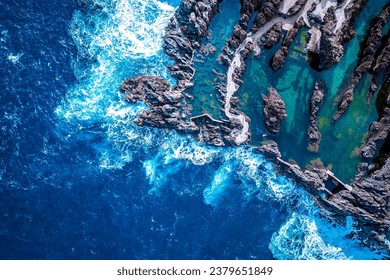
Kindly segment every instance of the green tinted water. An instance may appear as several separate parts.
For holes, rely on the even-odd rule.
[[[357,36],[344,46],[345,50],[344,55],[340,63],[325,71],[319,72],[312,70],[306,60],[305,47],[305,38],[307,29],[302,29],[291,47],[284,67],[275,73],[269,68],[269,60],[276,51],[278,46],[270,50],[263,50],[260,58],[252,57],[246,61],[247,67],[243,79],[244,83],[236,94],[240,101],[240,106],[244,113],[251,118],[251,144],[258,145],[264,140],[273,139],[278,143],[284,159],[296,161],[301,167],[316,164],[322,164],[332,169],[335,175],[346,182],[350,181],[354,177],[360,158],[360,148],[363,143],[365,134],[371,122],[378,118],[374,103],[375,97],[369,104],[366,99],[366,93],[369,86],[367,75],[355,89],[354,100],[347,112],[335,123],[331,123],[332,115],[336,112],[340,91],[345,89],[356,65],[359,45],[372,18],[379,13],[382,7],[386,4],[388,0],[370,0],[356,21]],[[225,117],[221,110],[221,106],[216,97],[218,93],[215,88],[215,84],[217,76],[212,70],[222,73],[226,73],[227,69],[219,65],[216,60],[227,40],[231,35],[233,27],[238,20],[240,6],[239,1],[231,0],[224,0],[221,6],[221,13],[217,14],[211,23],[210,30],[212,34],[211,43],[217,48],[216,52],[195,63],[194,66],[197,71],[194,77],[195,86],[190,90],[194,97],[192,101],[194,116],[204,113],[208,113],[218,120]],[[285,102],[288,118],[283,121],[279,137],[272,137],[267,135],[263,119],[263,103],[261,95],[266,93],[269,86],[275,87]],[[309,102],[314,83],[318,79],[324,79],[327,85],[324,101],[319,112],[318,119],[319,127],[322,137],[318,153],[308,152],[307,130],[309,122]],[[209,43],[205,38],[204,43]]]
[[[213,54],[204,57],[200,56],[200,52],[198,50],[195,54],[195,59],[194,68],[197,70],[193,79],[194,83],[194,87],[188,90],[195,97],[191,102],[193,108],[192,115],[195,116],[205,113],[209,113],[214,119],[220,119],[224,117],[223,113],[221,111],[221,105],[217,98],[218,92],[215,87],[217,81],[218,83],[217,76],[213,70],[223,74],[226,72],[226,68],[218,64],[216,60],[232,33],[233,27],[238,22],[240,13],[240,2],[235,0],[226,0],[221,3],[220,10],[221,12],[216,15],[212,21],[209,29],[212,35],[210,40],[205,39],[203,42],[205,44],[210,43],[215,46],[217,51]]]
[[[345,46],[345,53],[340,63],[326,71],[318,72],[311,69],[306,61],[306,56],[304,52],[306,29],[301,30],[291,48],[289,55],[283,68],[275,73],[268,67],[269,60],[276,51],[277,47],[267,51],[263,51],[261,58],[252,58],[247,61],[248,68],[243,78],[244,84],[237,94],[242,109],[251,119],[251,129],[252,135],[251,144],[258,145],[264,140],[273,139],[278,143],[283,156],[286,160],[294,160],[302,167],[320,163],[332,169],[336,176],[347,182],[354,177],[360,158],[360,148],[364,141],[364,137],[371,122],[378,118],[374,100],[367,102],[366,93],[369,86],[368,76],[364,77],[355,90],[354,100],[347,112],[335,124],[331,123],[332,116],[336,112],[340,91],[346,87],[356,64],[360,41],[363,39],[366,28],[372,18],[378,14],[387,1],[383,0],[377,1],[371,0],[356,21],[358,35]],[[269,86],[275,87],[286,104],[287,118],[282,124],[279,137],[274,138],[267,136],[262,117],[263,102],[260,94],[266,94]],[[325,79],[327,87],[323,104],[319,112],[319,127],[322,137],[318,153],[308,152],[307,129],[309,122],[309,100],[316,79]]]

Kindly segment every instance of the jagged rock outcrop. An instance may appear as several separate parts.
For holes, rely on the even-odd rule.
[[[277,91],[273,88],[268,88],[268,95],[262,95],[264,103],[263,116],[264,114],[264,121],[268,131],[270,134],[277,135],[280,130],[281,122],[287,117],[286,110],[286,106],[284,102],[281,98]]]
[[[383,86],[378,94],[377,105],[379,117],[379,121],[375,121],[370,125],[369,129],[364,146],[363,146],[361,154],[364,159],[372,160],[377,154],[379,147],[389,138],[390,128],[390,75],[387,80]]]
[[[273,162],[277,162],[277,159],[282,157],[277,144],[275,141],[269,140],[271,141],[262,142],[260,147],[257,148],[259,152],[267,158],[273,161]]]
[[[312,26],[320,32],[310,32],[313,34],[320,35],[320,38],[315,39],[320,41],[318,47],[314,50],[309,48],[308,52],[310,65],[315,69],[320,71],[327,69],[340,61],[344,51],[343,48],[343,44],[344,44],[355,36],[356,32],[354,30],[354,22],[356,17],[360,12],[368,0],[354,0],[350,2],[345,2],[346,7],[343,2],[337,4],[337,6],[330,6],[322,18],[312,13],[309,13],[310,18],[315,22],[319,23],[319,24]],[[336,11],[341,9],[344,13],[343,22],[339,23],[341,19],[336,17]]]
[[[374,79],[377,77],[379,73],[384,72],[389,73],[390,71],[390,34],[389,32],[386,36],[386,43],[384,43],[384,47],[383,48],[378,55],[373,68],[372,68],[374,75]]]
[[[262,2],[261,0],[240,0],[241,5],[240,14],[239,25],[240,25],[242,29],[247,30],[249,22],[254,13],[258,10]]]
[[[220,2],[223,0],[208,0],[204,1],[188,0],[182,0],[179,7],[176,12],[175,16],[177,20],[180,25],[181,30],[186,37],[195,42],[196,42],[201,38],[205,36],[212,18],[213,18],[218,11]],[[200,46],[194,45],[195,48]]]
[[[287,57],[289,48],[292,43],[296,37],[299,31],[304,25],[305,24],[303,19],[302,18],[300,19],[294,23],[293,27],[288,31],[283,40],[281,47],[275,54],[271,59],[270,64],[271,68],[275,71],[279,70],[283,65],[285,61],[285,57]]]
[[[130,78],[125,81],[121,87],[121,89],[125,94],[126,101],[133,103],[140,101],[150,108],[141,112],[135,120],[136,123],[141,126],[149,126],[159,128],[173,129],[179,132],[192,135],[197,140],[205,144],[217,146],[235,145],[234,139],[231,138],[231,132],[236,128],[236,124],[233,124],[227,121],[216,121],[206,114],[189,119],[189,111],[180,105],[183,97],[182,93],[176,90],[170,90],[169,85],[165,80],[155,76],[137,76],[139,77]]]
[[[355,238],[359,238],[363,245],[373,248],[380,248],[388,251],[384,241],[390,237],[390,224],[390,159],[388,159],[383,167],[367,177],[362,178],[352,183],[350,190],[339,186],[335,186],[338,191],[329,191],[326,184],[334,184],[332,179],[325,168],[313,168],[310,170],[302,170],[297,164],[284,161],[279,157],[280,153],[275,142],[271,141],[264,144],[258,151],[269,158],[279,166],[279,169],[290,176],[294,181],[305,189],[315,200],[319,207],[323,209],[326,213],[341,222],[345,221],[346,217],[352,217],[355,223],[355,227],[361,231],[353,233],[357,236],[350,236]]]
[[[298,13],[301,9],[306,3],[309,0],[297,0],[293,5],[286,13],[281,16],[288,18],[286,17],[290,17]]]
[[[206,36],[207,31],[212,19],[219,10],[219,6],[222,0],[206,0],[202,1],[188,0],[183,0],[180,4],[166,29],[166,33],[164,36],[163,48],[168,57],[174,60],[177,64],[168,68],[173,76],[178,77],[184,77],[184,79],[178,79],[178,86],[181,87],[193,76],[193,70],[191,66],[192,62],[193,52],[201,47],[201,39]]]
[[[142,111],[138,116],[135,121],[138,125],[145,125],[160,128],[165,128],[176,129],[181,132],[190,133],[198,132],[199,128],[192,123],[185,122],[188,112],[185,107],[181,108],[180,103],[183,96],[179,91],[170,91],[169,84],[165,80],[155,76],[141,76],[133,78],[127,79],[120,88],[125,94],[125,100],[132,103],[140,101],[149,107],[149,110]]]
[[[259,10],[258,14],[257,14],[252,27],[251,32],[255,32],[273,17],[278,14],[279,8],[282,1],[280,0],[265,0],[264,3]]]
[[[308,134],[308,141],[309,143],[308,150],[314,152],[318,152],[318,149],[322,136],[318,128],[317,117],[318,112],[323,102],[324,95],[325,89],[325,84],[324,80],[318,80],[315,84],[313,90],[310,100],[310,122],[307,134]]]
[[[267,0],[263,1],[253,0],[241,0],[242,6],[240,12],[240,20],[239,24],[234,27],[234,31],[232,35],[229,39],[218,59],[219,62],[224,65],[229,66],[231,62],[234,52],[242,42],[246,39],[247,35],[246,29],[247,30],[249,21],[256,11],[258,12],[252,26],[250,32],[255,33],[258,29],[269,21],[273,16],[277,15],[281,0]],[[248,48],[249,49],[243,50],[247,52],[246,56],[249,56],[251,50],[252,51],[254,46],[253,45]],[[264,40],[267,40],[267,37],[264,37]]]
[[[191,119],[191,105],[186,101],[192,98],[186,90],[193,86],[192,79],[195,72],[192,66],[193,52],[202,47],[201,40],[207,34],[208,28],[212,19],[218,11],[221,0],[206,0],[202,1],[188,0],[183,0],[166,29],[163,46],[165,53],[177,63],[167,66],[172,76],[177,79],[177,85],[171,89],[169,83],[162,78],[150,76],[140,76],[128,79],[122,84],[121,89],[125,94],[126,101],[134,103],[140,100],[150,108],[141,112],[135,120],[136,124],[162,128],[173,129],[179,132],[193,135],[197,140],[206,144],[218,146],[236,145],[230,135],[238,125],[230,121],[216,121],[206,114]],[[215,51],[211,45],[206,45],[200,50],[204,52],[211,52]]]
[[[210,145],[218,146],[235,145],[234,139],[231,136],[233,128],[230,122],[221,121],[213,120],[209,115],[205,114],[191,119],[194,124],[200,129],[200,133],[195,137],[197,141]]]
[[[354,91],[356,86],[359,82],[365,73],[369,72],[375,76],[372,79],[371,89],[368,94],[369,99],[370,99],[378,86],[376,80],[378,79],[375,77],[381,75],[389,66],[390,43],[386,42],[382,47],[382,31],[388,20],[390,13],[390,4],[387,4],[378,16],[373,19],[370,29],[367,31],[365,40],[361,44],[361,51],[359,56],[359,60],[349,84],[348,88],[341,94],[341,99],[339,103],[337,112],[333,115],[333,121],[337,121],[345,112],[353,100]]]
[[[324,24],[320,29],[322,35],[320,41],[319,67],[319,69],[323,70],[328,68],[336,64],[340,61],[344,51],[343,47],[339,40],[339,37],[331,31],[331,29]]]
[[[275,45],[279,43],[281,36],[282,38],[283,31],[282,26],[283,26],[282,22],[278,22],[263,36],[261,37],[261,41],[265,49],[269,49],[273,47]]]

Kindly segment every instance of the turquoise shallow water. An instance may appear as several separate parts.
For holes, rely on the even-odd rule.
[[[206,37],[203,42],[205,44],[211,43],[216,48],[216,52],[202,57],[200,51],[195,52],[195,60],[194,67],[196,71],[193,81],[194,81],[194,87],[188,91],[193,95],[194,99],[190,102],[193,106],[193,115],[199,115],[204,113],[208,113],[212,116],[217,119],[223,118],[223,114],[221,111],[221,105],[217,98],[218,93],[214,86],[217,81],[217,75],[212,71],[214,70],[220,73],[224,73],[227,70],[216,62],[217,57],[221,54],[222,50],[232,33],[233,27],[238,21],[240,13],[240,5],[239,1],[231,0],[226,0],[221,3],[220,12],[214,18],[211,23],[209,30],[211,33],[211,37],[209,41]]]
[[[345,45],[345,53],[340,63],[325,71],[318,72],[310,68],[306,60],[306,53],[304,53],[306,29],[302,29],[290,49],[289,55],[283,68],[275,73],[268,67],[269,60],[276,51],[277,46],[270,50],[263,50],[260,58],[252,57],[247,62],[247,68],[243,78],[244,84],[237,94],[242,109],[251,119],[251,129],[252,135],[251,144],[258,145],[264,140],[272,138],[266,135],[262,116],[263,102],[260,94],[266,94],[268,86],[276,87],[286,104],[287,118],[282,124],[280,135],[273,139],[278,143],[284,158],[296,161],[302,167],[319,164],[329,167],[341,179],[347,182],[354,177],[359,160],[360,150],[364,140],[364,136],[371,122],[377,119],[374,99],[369,103],[366,99],[366,93],[369,86],[368,76],[364,77],[355,90],[354,100],[347,112],[338,122],[331,124],[331,118],[336,111],[339,98],[339,94],[347,85],[356,63],[360,43],[364,36],[364,31],[372,18],[380,11],[387,1],[370,1],[356,21],[357,36]],[[318,153],[307,152],[307,129],[309,122],[309,101],[313,86],[316,80],[321,78],[325,80],[327,85],[324,102],[319,112],[319,128],[322,135],[322,139]]]

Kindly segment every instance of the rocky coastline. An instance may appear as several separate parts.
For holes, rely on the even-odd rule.
[[[207,114],[192,116],[191,101],[193,97],[187,90],[193,86],[193,77],[195,73],[193,66],[194,52],[202,48],[202,39],[206,36],[210,23],[218,11],[222,0],[183,0],[166,29],[163,48],[166,53],[176,64],[168,66],[171,76],[178,81],[174,87],[160,77],[140,76],[127,79],[121,87],[127,101],[133,103],[141,101],[149,108],[138,115],[136,124],[174,130],[191,135],[197,140],[207,145],[222,146],[232,146],[246,144],[250,141],[249,119],[239,108],[237,100],[234,95],[242,83],[241,78],[246,68],[245,61],[250,55],[260,56],[262,49],[270,48],[282,42],[270,62],[270,68],[277,72],[284,64],[291,45],[301,28],[305,26],[309,29],[307,41],[308,62],[313,69],[320,71],[326,69],[339,62],[344,52],[343,45],[355,35],[354,20],[366,3],[366,0],[330,0],[326,1],[300,0],[285,1],[277,0],[241,0],[240,18],[218,59],[221,64],[227,67],[226,86],[219,87],[225,118],[217,121]],[[343,183],[329,170],[324,167],[318,166],[303,171],[298,165],[283,160],[277,144],[273,141],[266,141],[257,150],[273,162],[278,169],[292,178],[309,193],[328,216],[341,223],[348,217],[352,217],[356,223],[356,227],[363,229],[350,238],[358,238],[362,244],[374,248],[381,248],[390,252],[390,248],[386,246],[385,239],[390,240],[390,160],[388,151],[390,123],[390,54],[389,34],[382,37],[381,33],[389,16],[390,5],[387,5],[372,23],[364,41],[358,63],[346,91],[341,94],[339,106],[333,118],[333,122],[341,117],[353,100],[353,92],[362,75],[367,72],[373,75],[370,92],[366,95],[371,99],[376,89],[380,88],[376,101],[380,118],[371,124],[361,151],[362,160],[355,178],[350,184]],[[268,132],[273,135],[279,135],[281,121],[287,117],[285,109],[286,105],[274,88],[270,88],[267,95],[263,96],[264,104],[264,119]],[[322,103],[326,86],[322,80],[318,80],[314,86],[310,102],[310,122],[307,132],[310,151],[317,152],[321,139],[321,134],[318,129],[317,114]],[[252,26],[249,26],[250,19],[255,16]]]

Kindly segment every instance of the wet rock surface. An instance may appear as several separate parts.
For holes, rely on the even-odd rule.
[[[321,33],[319,40],[318,50],[313,52],[314,51],[309,50],[309,58],[311,66],[315,69],[320,71],[327,69],[340,61],[344,53],[343,45],[355,36],[356,32],[354,30],[354,21],[356,17],[361,11],[368,0],[355,0],[350,2],[346,7],[343,6],[345,1],[340,3],[335,7],[328,8],[323,18],[317,16],[312,13],[310,15],[311,19],[317,23],[316,27]],[[345,19],[340,25],[338,22],[339,18],[336,17],[336,9],[343,9]]]
[[[127,101],[133,103],[140,101],[150,108],[141,112],[135,120],[138,125],[172,129],[182,133],[191,134],[195,139],[209,145],[222,146],[235,144],[230,135],[235,128],[235,124],[225,121],[215,121],[207,114],[191,119],[191,106],[188,102],[193,97],[185,90],[193,86],[192,79],[195,73],[192,60],[194,51],[199,49],[205,55],[214,52],[215,48],[211,45],[202,45],[200,40],[207,35],[208,28],[213,18],[218,11],[221,0],[207,0],[201,1],[183,0],[166,29],[163,46],[164,50],[168,57],[177,62],[167,67],[173,77],[177,79],[177,85],[171,89],[169,83],[162,78],[151,76],[140,76],[132,78],[126,80],[121,87]]]
[[[284,102],[281,98],[277,91],[273,88],[268,88],[268,95],[262,95],[264,103],[264,107],[263,111],[265,124],[269,133],[274,135],[278,135],[280,130],[281,122],[287,117],[286,110],[286,106]]]
[[[282,36],[282,28],[283,24],[280,22],[278,22],[266,33],[264,37],[261,38],[261,40],[263,44],[265,49],[269,49],[273,47],[275,45],[279,43],[280,39]]]
[[[370,125],[364,146],[363,146],[361,154],[364,159],[372,160],[377,154],[381,145],[387,142],[386,140],[389,139],[390,125],[390,75],[387,80],[381,89],[378,94],[377,104],[379,117],[379,120],[374,122]]]
[[[258,146],[258,151],[269,159],[275,162],[276,162],[278,158],[281,158],[281,154],[279,150],[278,146],[276,142],[272,140],[264,142],[263,142],[261,146],[259,148]]]
[[[296,37],[300,29],[304,26],[304,22],[302,18],[294,23],[293,27],[288,31],[283,40],[281,47],[275,54],[272,58],[270,62],[271,68],[275,71],[279,70],[283,65],[285,61],[285,57],[287,57],[289,48]]]
[[[183,95],[178,91],[171,91],[169,87],[169,83],[159,77],[151,76],[138,76],[140,77],[131,78],[126,80],[121,87],[121,89],[125,94],[125,100],[132,103],[140,101],[149,107],[149,110],[142,111],[138,116],[135,121],[138,125],[145,125],[160,128],[165,128],[176,129],[188,133],[193,133],[198,131],[199,129],[193,124],[185,122],[185,116],[189,113],[186,109],[186,107],[181,107],[179,102],[182,102]]]
[[[324,80],[318,80],[315,84],[313,90],[310,100],[310,122],[307,134],[308,134],[308,138],[309,144],[308,150],[314,152],[318,152],[319,145],[322,137],[318,127],[317,117],[319,109],[323,102],[325,89],[325,84]]]
[[[371,90],[367,95],[370,99],[378,85],[376,84],[377,77],[387,70],[388,73],[389,62],[390,46],[389,40],[382,45],[382,31],[388,20],[390,13],[390,4],[388,4],[377,17],[372,20],[370,29],[366,32],[366,37],[361,46],[361,52],[360,52],[358,64],[355,69],[347,89],[341,93],[341,99],[339,103],[337,112],[333,115],[333,121],[337,121],[346,111],[353,100],[353,97],[355,88],[362,78],[365,73],[373,74]]]
[[[381,169],[376,171],[369,176],[361,179],[352,183],[352,192],[342,191],[333,195],[327,200],[320,201],[327,209],[331,209],[333,213],[342,216],[348,215],[354,218],[361,230],[357,237],[362,240],[362,244],[374,248],[383,248],[389,250],[385,246],[385,238],[389,239],[390,213],[390,158]]]

